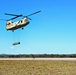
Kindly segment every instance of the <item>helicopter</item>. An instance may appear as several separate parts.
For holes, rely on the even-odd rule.
[[[6,28],[5,26],[6,30],[10,30],[14,32],[14,30],[21,28],[22,28],[22,31],[26,25],[27,26],[30,22],[28,21],[32,19],[29,18],[29,16],[31,16],[40,12],[42,11],[38,11],[36,12],[35,12],[29,15],[25,16],[21,14],[20,15],[14,14],[5,13],[5,15],[14,16],[14,17],[8,20],[5,20],[6,22]],[[11,21],[15,19],[19,17],[23,17],[21,20],[14,22]],[[4,19],[0,19],[0,20],[4,20]]]

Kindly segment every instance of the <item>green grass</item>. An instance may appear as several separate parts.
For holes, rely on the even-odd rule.
[[[0,75],[76,75],[76,61],[61,61],[55,60],[57,61],[53,60],[45,60],[43,61],[44,60],[39,61],[41,60],[19,60],[21,61],[17,60],[6,60],[8,61],[4,60],[0,60]]]

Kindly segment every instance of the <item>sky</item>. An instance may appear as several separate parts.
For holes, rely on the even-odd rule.
[[[30,23],[25,28],[24,26],[24,30],[20,29],[13,31],[15,32],[9,31],[7,31],[5,27],[6,25],[6,21],[4,21],[0,20],[0,54],[75,54],[76,52],[76,0],[0,0],[0,19],[9,19],[13,17],[11,16],[4,15],[4,13],[19,14],[28,15],[37,11],[41,10],[41,12],[37,14],[30,16],[29,18],[33,19],[28,21],[30,21]],[[22,44],[15,46],[14,46],[11,44],[15,42],[19,42]],[[14,20],[12,21],[15,22],[22,19],[22,17],[21,17]]]

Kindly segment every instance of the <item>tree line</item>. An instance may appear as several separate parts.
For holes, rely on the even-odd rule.
[[[18,54],[16,55],[12,54],[14,55],[8,54],[2,54],[1,53],[0,58],[76,58],[76,54]]]

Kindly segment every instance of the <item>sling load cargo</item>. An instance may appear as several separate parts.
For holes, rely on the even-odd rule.
[[[21,43],[19,42],[15,42],[14,41],[13,46],[18,45]]]

